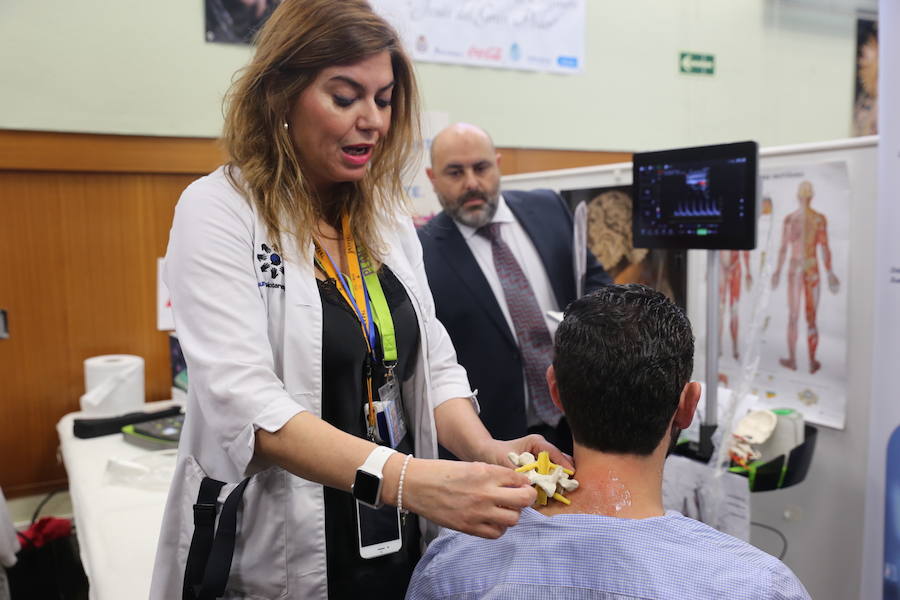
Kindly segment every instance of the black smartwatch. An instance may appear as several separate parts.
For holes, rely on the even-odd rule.
[[[357,501],[375,509],[382,507],[381,494],[383,477],[382,473],[384,464],[395,451],[387,446],[377,446],[369,455],[364,463],[357,469],[354,483],[352,487],[352,494]]]

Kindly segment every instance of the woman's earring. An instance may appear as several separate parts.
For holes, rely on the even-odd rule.
[[[287,131],[289,129],[289,125],[287,121],[286,120],[282,122],[283,129]]]

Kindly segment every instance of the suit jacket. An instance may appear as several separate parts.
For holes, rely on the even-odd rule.
[[[459,361],[467,370],[471,386],[478,391],[482,421],[496,439],[512,439],[527,434],[524,381],[521,356],[516,340],[488,283],[475,258],[451,217],[442,211],[419,231],[427,276],[434,298],[437,316],[447,330],[456,349]],[[544,266],[560,309],[564,309],[575,297],[576,290],[573,260],[573,221],[571,213],[558,194],[550,190],[536,190],[527,192],[515,191],[502,192],[507,204],[534,244]],[[584,290],[590,291],[610,282],[610,277],[587,249],[587,269]]]

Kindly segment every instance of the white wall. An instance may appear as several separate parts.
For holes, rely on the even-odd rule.
[[[451,120],[469,120],[485,125],[501,146],[636,150],[752,138],[767,146],[839,138],[849,135],[855,51],[853,7],[873,0],[597,0],[587,0],[586,69],[582,75],[556,75],[419,63],[418,67],[426,108],[448,112]],[[235,70],[248,60],[249,48],[204,43],[203,0],[80,0],[2,0],[0,12],[0,128],[187,136],[217,136],[221,126],[221,99]],[[677,61],[680,50],[715,54],[717,72],[714,77],[679,75]]]
[[[234,71],[245,63],[250,55],[248,47],[205,44],[203,0],[84,0],[76,2],[65,0],[3,0],[0,4],[0,128],[16,129],[186,136],[217,136],[221,127],[221,100]]]
[[[584,77],[425,65],[418,66],[429,107],[450,111],[452,120],[469,120],[488,125],[499,145],[633,150],[750,139],[769,145],[841,138],[849,135],[855,47],[855,16],[853,12],[804,7],[789,3],[736,0],[721,3],[714,0],[588,0],[588,19]],[[717,74],[712,77],[679,74],[677,62],[680,50],[715,54]]]

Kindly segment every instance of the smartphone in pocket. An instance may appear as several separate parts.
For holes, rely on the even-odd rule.
[[[373,509],[356,501],[359,547],[360,557],[367,559],[398,552],[402,546],[400,516],[398,508],[391,506],[384,506],[379,509]]]

